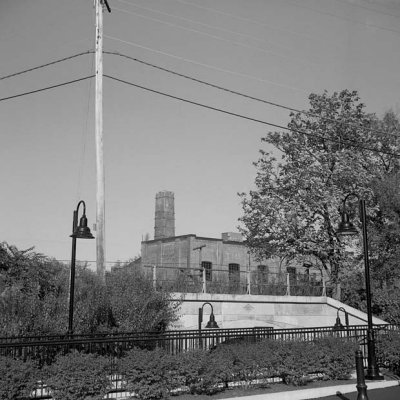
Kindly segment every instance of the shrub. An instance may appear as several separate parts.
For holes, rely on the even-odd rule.
[[[119,371],[123,376],[126,383],[125,387],[127,391],[133,392],[136,397],[141,400],[148,399],[159,399],[168,396],[171,390],[181,387],[183,383],[178,371],[175,368],[174,358],[161,349],[157,348],[152,351],[144,349],[134,348],[127,353],[119,362]]]
[[[107,392],[110,384],[108,367],[110,362],[108,358],[92,354],[85,354],[75,351],[64,356],[59,356],[55,362],[46,368],[46,382],[50,389],[54,400],[99,400],[103,398]]]
[[[400,376],[400,332],[387,332],[381,334],[377,336],[376,340],[377,356],[380,360],[388,366],[391,371]]]
[[[355,352],[358,348],[357,343],[340,338],[330,337],[325,337],[327,338],[320,339],[313,342],[314,347],[313,351],[316,357],[316,367],[319,368],[315,371],[324,374],[324,379],[328,380],[343,379],[348,379],[351,372],[355,367]]]
[[[202,376],[207,367],[209,354],[204,350],[193,350],[174,355],[173,358],[174,368],[179,379],[183,386],[186,387],[191,394],[197,394],[202,392],[202,386],[201,382]]]
[[[354,367],[354,352],[357,347],[355,343],[340,338],[329,337],[312,342],[294,341],[265,340],[258,342],[238,342],[227,344],[221,344],[211,351],[199,350],[189,351],[172,356],[158,348],[152,351],[137,348],[133,349],[123,358],[119,362],[119,371],[126,381],[125,389],[131,392],[141,400],[151,400],[165,398],[186,387],[191,394],[212,394],[225,390],[230,382],[235,382],[242,387],[247,388],[256,380],[260,383],[265,385],[266,379],[273,377],[281,377],[284,383],[297,386],[307,384],[310,379],[309,374],[319,373],[324,374],[325,379],[341,379],[348,378],[349,374]]]
[[[24,362],[20,360],[15,360],[11,358],[0,356],[0,399],[2,400],[28,399],[30,394],[35,388],[38,378],[39,372],[37,366],[33,362],[29,361]]]

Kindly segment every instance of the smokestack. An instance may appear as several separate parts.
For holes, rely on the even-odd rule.
[[[169,191],[161,191],[156,194],[155,209],[155,218],[154,239],[160,239],[175,236],[175,224],[174,201],[174,193]]]

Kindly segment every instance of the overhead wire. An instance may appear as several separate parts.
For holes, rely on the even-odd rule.
[[[293,5],[293,6],[302,8],[310,10],[313,12],[323,15],[327,15],[333,18],[334,18],[350,22],[353,24],[365,26],[371,28],[387,31],[395,33],[400,34],[400,31],[394,29],[382,27],[374,24],[371,24],[367,22],[356,21],[353,19],[345,17],[340,16],[329,12],[318,10],[312,7],[289,0],[287,0],[289,4]]]
[[[216,39],[223,42],[233,44],[237,46],[242,47],[264,53],[268,54],[272,54],[278,57],[281,57],[290,60],[296,60],[297,62],[301,62],[307,65],[318,65],[308,61],[301,58],[289,56],[269,50],[258,47],[245,44],[238,41],[232,40],[219,36],[205,32],[195,29],[186,27],[170,22],[165,21],[157,18],[151,17],[132,11],[121,9],[117,7],[113,6],[113,10],[115,10],[124,13],[135,15],[145,19],[184,30],[186,31],[195,33]]]
[[[165,12],[153,9],[154,8],[144,7],[132,2],[124,0],[116,0],[116,1],[132,6],[152,12],[156,13],[170,17],[187,22],[196,24],[208,28],[222,32],[236,35],[251,39],[272,46],[286,50],[291,51],[289,47],[284,46],[273,43],[264,39],[260,39],[259,37],[228,29],[219,27],[188,18]]]
[[[256,101],[276,107],[303,114],[310,117],[319,118],[329,122],[337,122],[333,119],[319,116],[310,112],[283,105],[278,103],[259,98],[230,89],[196,78],[190,76],[186,74],[180,73],[134,57],[121,53],[113,51],[103,51],[104,54],[112,55],[122,57],[151,67],[189,80],[233,94]],[[26,73],[74,58],[84,55],[94,53],[93,49],[80,53],[57,60],[8,75],[1,78],[0,79],[4,79],[14,77],[14,76]],[[58,87],[58,85],[40,89],[35,91],[27,92],[21,94],[0,99],[0,101],[11,99],[53,88]],[[363,129],[368,131],[392,136],[398,138],[399,136],[388,132],[370,128],[362,127]],[[64,83],[67,84],[76,82],[75,80]],[[92,75],[84,79],[95,76]],[[82,80],[81,78],[76,81]]]
[[[308,93],[305,89],[283,84],[269,80],[253,76],[253,75],[238,72],[214,66],[210,64],[198,62],[194,60],[184,57],[173,54],[160,50],[155,49],[150,47],[141,45],[137,43],[108,35],[105,34],[104,37],[105,38],[129,45],[135,47],[143,49],[154,53],[163,55],[185,62],[195,65],[214,70],[220,72],[242,77],[264,83],[303,93]]]
[[[259,123],[281,129],[311,137],[322,139],[342,145],[347,144],[350,146],[378,153],[389,155],[400,158],[400,154],[360,145],[360,143],[349,139],[337,140],[303,131],[268,122],[263,120],[247,116],[226,110],[183,98],[178,96],[173,95],[130,82],[107,74],[104,74],[103,76],[115,81],[131,86],[135,87],[170,98],[201,107],[250,121]]]
[[[95,77],[93,76],[95,75],[92,75],[80,78],[79,78],[69,81],[64,82],[62,83],[49,86],[34,90],[25,92],[18,94],[1,98],[0,97],[0,101],[4,101],[24,96],[32,94],[37,93],[56,88],[64,86],[75,83]]]
[[[113,55],[125,58],[162,71],[205,85],[210,87],[246,98],[252,100],[290,111],[300,113],[307,116],[315,118],[319,118],[325,121],[332,122],[336,122],[336,120],[318,115],[311,112],[298,109],[267,100],[258,98],[254,96],[249,95],[218,85],[181,73],[157,65],[140,59],[136,57],[132,57],[128,55],[122,53],[110,51],[103,51],[104,54]],[[385,131],[365,127],[361,127],[370,132],[378,133],[399,137],[399,135],[392,134]],[[359,128],[359,125],[354,127]]]
[[[70,56],[55,60],[44,64],[27,69],[17,72],[0,77],[0,80],[8,79],[22,74],[36,70],[53,65],[59,63],[75,58],[95,52],[92,50],[86,50],[88,51],[78,53]]]
[[[355,4],[355,3],[344,0],[335,0],[338,1],[352,7],[361,8],[367,10],[371,12],[388,16],[395,18],[400,18],[400,16],[389,13],[384,12],[376,9],[373,9],[369,7],[359,4]]]
[[[210,7],[203,6],[196,4],[183,0],[173,0],[176,2],[190,6],[200,9],[212,12],[239,20],[252,23],[252,24],[264,27],[269,29],[302,36],[306,37],[313,40],[316,36],[309,35],[303,32],[289,30],[289,29],[278,27],[274,27],[260,21],[256,20],[246,17],[240,16],[230,13],[223,11],[218,10],[214,8]]]

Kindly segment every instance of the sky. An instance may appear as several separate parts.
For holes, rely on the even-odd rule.
[[[208,86],[155,67],[160,67],[260,99],[299,109],[308,109],[308,94],[357,89],[368,111],[380,116],[389,109],[400,112],[400,0],[108,0],[112,13],[104,12],[104,51],[115,54],[104,54],[104,74],[175,97],[170,97],[104,77],[103,95],[105,189],[105,228],[107,269],[116,261],[125,261],[139,255],[141,239],[148,233],[153,239],[155,194],[163,190],[174,191],[175,198],[176,235],[192,234],[219,238],[222,232],[237,231],[242,210],[238,193],[252,190],[256,173],[254,165],[261,149],[275,152],[260,140],[273,129],[268,123],[286,126],[290,119],[287,110]],[[29,248],[59,260],[70,260],[72,213],[80,200],[84,200],[90,227],[96,221],[96,176],[94,111],[95,85],[93,78],[47,90],[12,98],[8,97],[94,75],[94,51],[95,13],[92,0],[0,0],[0,79],[0,124],[0,240],[24,250]],[[96,260],[96,241],[79,240],[76,253],[79,260]],[[181,98],[254,119],[258,122],[185,102]],[[9,75],[81,53],[85,54],[14,76]]]

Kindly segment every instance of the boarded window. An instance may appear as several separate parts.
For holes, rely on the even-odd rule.
[[[239,282],[240,280],[240,268],[239,264],[234,263],[230,263],[232,264],[229,264],[229,281],[232,282]]]

